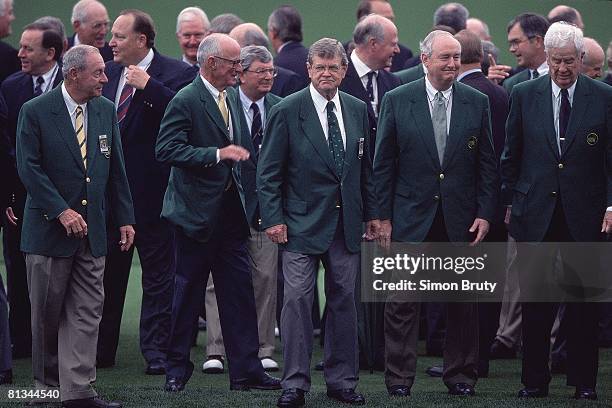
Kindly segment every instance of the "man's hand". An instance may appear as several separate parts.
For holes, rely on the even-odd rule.
[[[286,224],[280,224],[267,228],[265,231],[269,239],[273,242],[279,244],[283,244],[288,241],[287,236],[287,228]]]
[[[73,236],[80,239],[87,235],[87,225],[81,215],[75,211],[71,209],[67,209],[59,216],[59,220],[62,225],[65,229],[68,237]]]
[[[392,225],[390,220],[381,220],[380,223],[379,231],[377,239],[379,245],[386,249],[390,248],[391,241]]]
[[[512,67],[505,65],[498,65],[492,55],[488,54],[489,63],[490,65],[488,71],[488,79],[496,83],[500,83],[503,79],[507,78]]]
[[[379,232],[380,228],[380,220],[376,219],[372,220],[371,220],[366,223],[366,231],[364,237],[367,241],[372,241],[377,239],[378,237]]]
[[[14,225],[12,226],[17,226],[17,223],[18,219],[15,215],[12,209],[12,207],[7,207],[5,211],[6,216],[10,224]]]
[[[238,162],[240,161],[244,161],[248,160],[250,155],[249,151],[242,147],[237,145],[232,144],[220,149],[219,150],[219,160],[230,160]]]
[[[140,68],[134,65],[130,65],[127,69],[126,84],[133,86],[136,89],[140,90],[144,89],[150,77],[148,73]]]
[[[487,220],[480,218],[476,218],[468,232],[477,232],[477,235],[474,241],[469,246],[474,246],[483,240],[487,234],[489,230],[489,223]]]
[[[119,228],[120,234],[120,241],[119,243],[121,251],[125,252],[129,250],[134,243],[135,231],[132,225],[124,225]]]
[[[601,232],[606,232],[604,233],[608,234],[612,233],[612,211],[606,211],[604,215],[602,224],[602,228]]]

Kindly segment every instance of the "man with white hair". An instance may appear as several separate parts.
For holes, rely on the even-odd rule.
[[[17,56],[17,50],[8,44],[0,40],[0,61],[3,61],[0,65],[0,83],[11,74],[18,71],[21,67],[19,58]],[[0,0],[0,39],[11,35],[12,31],[11,23],[16,19],[13,13],[13,0]]]
[[[532,246],[521,246],[519,242],[600,242],[612,231],[612,110],[612,88],[580,74],[584,47],[583,33],[579,28],[564,22],[551,24],[544,39],[549,75],[516,86],[511,95],[510,111],[506,127],[507,140],[501,163],[503,201],[508,207],[509,230],[518,243],[517,256],[521,296],[540,299],[543,293],[550,293],[552,287],[545,268],[552,270],[552,266],[535,264],[538,260],[556,260],[556,246],[549,245],[550,255],[540,252],[536,258],[529,250]],[[567,384],[576,387],[575,399],[596,399],[596,382],[598,361],[597,346],[597,304],[585,302],[583,297],[576,301],[566,303],[565,318],[569,328],[567,336]],[[522,381],[525,387],[517,396],[525,398],[546,397],[551,376],[549,368],[550,332],[555,316],[556,304],[551,302],[530,303],[522,303],[523,362]],[[577,256],[596,273],[598,266],[589,264],[589,260],[598,258],[584,254],[568,253],[564,245],[559,250],[564,263]]]
[[[191,65],[197,67],[197,53],[198,47],[203,38],[209,33],[210,27],[210,22],[205,12],[200,7],[187,7],[180,12],[177,18],[176,31],[177,40],[183,52],[182,61]]]
[[[605,59],[605,55],[603,49],[595,39],[588,37],[584,37],[584,53],[581,73],[593,79],[597,79],[602,77],[603,68]]]
[[[74,6],[72,12],[71,21],[74,31],[74,35],[68,39],[68,48],[79,44],[83,44],[95,46],[99,51],[105,62],[109,61],[113,59],[113,52],[105,38],[109,30],[109,17],[105,6],[100,2],[96,0],[80,0]]]

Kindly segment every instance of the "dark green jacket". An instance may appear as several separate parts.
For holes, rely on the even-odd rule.
[[[234,141],[230,141],[230,135],[216,102],[198,74],[191,84],[179,91],[169,104],[162,120],[156,146],[156,159],[171,166],[169,182],[165,195],[161,216],[194,240],[205,242],[209,240],[219,218],[220,209],[225,188],[233,176],[244,208],[244,198],[240,182],[239,167],[230,161],[216,161],[216,150],[232,144],[241,145],[240,112],[236,106],[235,89],[227,88],[227,106],[231,113]],[[243,218],[235,221],[244,223],[249,230],[245,213]]]
[[[453,83],[453,95],[450,128],[442,167],[439,162],[424,78],[396,88],[387,93],[382,101],[374,163],[374,174],[377,185],[377,195],[380,201],[380,219],[392,219],[392,240],[400,242],[422,242],[430,229],[439,205],[441,205],[448,237],[452,242],[469,242],[473,239],[468,231],[475,218],[482,218],[492,222],[497,209],[499,180],[497,165],[492,142],[488,100],[487,96],[464,84],[457,82]]]
[[[502,84],[509,94],[511,93],[513,87],[517,84],[525,81],[530,80],[531,76],[530,69],[525,69],[520,72],[504,80]]]
[[[120,137],[113,103],[101,97],[90,100],[87,104],[87,171],[84,167],[75,132],[62,94],[61,85],[53,90],[24,104],[20,112],[17,130],[17,162],[19,175],[27,191],[22,231],[21,248],[23,252],[53,257],[68,257],[75,254],[80,244],[80,239],[66,236],[66,231],[57,218],[64,210],[71,209],[81,214],[88,226],[88,238],[93,257],[105,256],[107,250],[105,206],[110,205],[113,216],[120,226],[134,224],[133,206],[126,175]],[[100,135],[105,135],[111,154],[107,157],[101,152]]]
[[[418,65],[409,68],[395,73],[395,74],[400,80],[402,84],[406,84],[424,77],[425,75],[422,63],[419,63]]]
[[[347,138],[344,166],[341,179],[337,174],[333,160],[308,87],[288,97],[273,107],[269,115],[258,166],[257,181],[263,228],[286,223],[288,230],[288,243],[284,246],[289,251],[307,254],[321,254],[327,251],[333,239],[341,211],[336,207],[337,199],[341,198],[346,247],[351,252],[359,252],[363,221],[378,218],[369,149],[369,127],[365,103],[340,91],[340,101]]]

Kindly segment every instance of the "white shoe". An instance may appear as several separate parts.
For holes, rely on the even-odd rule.
[[[277,362],[270,358],[261,358],[261,363],[265,371],[270,372],[274,372],[279,370],[279,367]]]
[[[224,372],[224,367],[223,358],[210,357],[203,363],[202,370],[203,372],[209,374],[218,374]]]

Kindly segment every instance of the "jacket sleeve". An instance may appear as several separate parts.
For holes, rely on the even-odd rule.
[[[132,199],[127,178],[120,135],[115,110],[112,110],[113,123],[112,150],[107,191],[110,193],[110,203],[112,203],[112,210],[113,218],[118,226],[132,225],[135,224],[135,219]]]
[[[363,147],[363,152],[361,166],[361,189],[364,212],[364,221],[374,220],[379,218],[378,211],[378,205],[376,193],[376,186],[374,182],[373,172],[370,149],[370,142],[369,123],[367,113],[367,109],[364,104],[360,104],[362,112],[363,123],[362,127],[364,140]]]
[[[379,201],[379,216],[381,220],[388,220],[392,219],[392,215],[397,153],[397,141],[395,116],[393,106],[393,100],[387,93],[382,100],[378,123],[377,138],[375,148],[375,152],[373,172],[376,185],[376,195]]]
[[[485,219],[490,222],[493,222],[498,208],[498,193],[499,179],[498,166],[493,144],[491,127],[490,112],[488,97],[482,96],[482,111],[480,132],[479,151],[479,173],[477,195],[478,208],[477,217]]]

